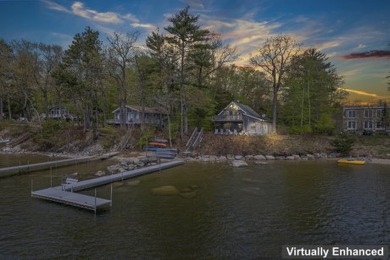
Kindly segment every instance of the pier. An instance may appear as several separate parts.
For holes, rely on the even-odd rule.
[[[2,168],[0,168],[0,178],[3,177],[8,176],[7,173],[20,172],[30,172],[40,170],[50,169],[52,167],[62,167],[67,166],[72,164],[76,164],[94,161],[107,159],[118,154],[119,153],[109,153],[111,154],[106,154],[99,156],[90,156],[75,158],[59,160],[32,164],[21,165]]]
[[[31,191],[31,195],[33,198],[37,198],[56,202],[77,207],[95,211],[99,208],[109,205],[111,205],[111,200],[108,200],[91,196],[75,193],[75,191],[79,191],[115,182],[150,173],[174,167],[185,163],[183,160],[175,160],[142,168],[115,174],[100,177],[82,181],[63,184],[60,186],[53,187],[35,191]]]

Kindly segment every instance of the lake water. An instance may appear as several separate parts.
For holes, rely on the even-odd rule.
[[[390,166],[369,164],[364,166],[342,166],[333,161],[276,161],[266,165],[252,165],[246,168],[233,168],[220,164],[189,163],[172,169],[139,177],[140,183],[135,186],[132,180],[113,184],[113,208],[93,214],[89,211],[31,198],[30,193],[32,179],[35,189],[58,185],[65,174],[78,170],[81,179],[92,177],[91,173],[107,166],[109,162],[80,165],[69,168],[54,169],[50,172],[40,172],[0,179],[0,258],[30,258],[45,259],[58,257],[73,258],[178,259],[244,259],[269,257],[281,258],[282,245],[294,244],[311,245],[373,245],[386,244],[390,239]],[[193,191],[191,198],[178,195],[167,196],[153,195],[150,189],[170,184],[182,191]],[[97,188],[98,197],[110,198],[110,185]],[[94,189],[83,193],[93,195]]]

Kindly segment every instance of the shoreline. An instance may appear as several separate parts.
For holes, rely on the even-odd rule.
[[[366,163],[371,164],[390,165],[390,159],[383,158],[361,157],[343,157],[338,154],[314,153],[315,154],[281,156],[275,155],[265,155],[261,154],[257,155],[248,155],[244,156],[240,155],[232,155],[230,154],[217,156],[215,155],[191,155],[188,157],[180,157],[187,161],[192,162],[204,162],[219,163],[235,161],[254,162],[260,164],[259,162],[279,161],[287,160],[285,161],[295,161],[318,160],[335,160],[352,158],[353,159],[364,160]],[[9,151],[0,150],[0,154],[11,155],[37,155],[46,156],[52,158],[57,158],[72,159],[80,157],[101,155],[103,154],[77,153],[65,153],[43,152],[37,152],[22,150],[7,150]],[[132,152],[126,151],[128,152],[120,152],[111,158],[112,160],[121,161],[145,156],[145,152],[132,151]]]

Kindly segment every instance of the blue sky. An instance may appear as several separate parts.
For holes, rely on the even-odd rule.
[[[122,32],[140,31],[139,45],[143,45],[148,34],[157,28],[164,33],[164,26],[168,25],[167,19],[189,4],[191,13],[200,16],[199,21],[201,25],[216,33],[221,34],[225,43],[237,47],[239,57],[235,64],[246,65],[250,56],[254,55],[266,38],[280,34],[288,34],[303,43],[304,47],[314,47],[326,54],[335,66],[340,75],[344,76],[345,82],[343,86],[349,90],[351,100],[376,102],[380,99],[390,100],[386,76],[390,75],[390,1],[386,0],[226,0],[134,0],[125,1],[111,0],[78,1],[54,0],[8,1],[0,0],[0,37],[7,41],[23,39],[60,45],[67,49],[75,34],[83,31],[87,25],[100,31],[102,40],[109,34],[115,31]]]

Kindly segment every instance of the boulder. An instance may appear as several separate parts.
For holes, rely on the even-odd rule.
[[[286,156],[286,160],[295,160],[295,157],[293,156]]]
[[[235,167],[245,167],[249,165],[245,162],[246,161],[241,160],[233,160],[232,162],[232,166]]]
[[[275,160],[275,157],[271,155],[267,155],[264,157],[268,160]]]
[[[103,171],[99,171],[93,175],[97,176],[100,177],[100,176],[104,176],[105,174],[105,172]]]
[[[152,189],[152,194],[157,195],[176,195],[180,193],[178,189],[176,187],[168,185],[164,186],[162,186],[155,188]]]
[[[300,160],[301,158],[299,155],[295,154],[293,156],[295,160]]]
[[[307,158],[310,160],[314,160],[315,159],[314,155],[310,154],[307,154]]]
[[[254,158],[256,160],[266,160],[266,157],[263,155],[255,155]]]
[[[245,158],[245,160],[249,160],[249,161],[254,159],[254,155],[246,155]]]
[[[242,160],[245,158],[241,155],[235,155],[234,158],[236,160]]]

